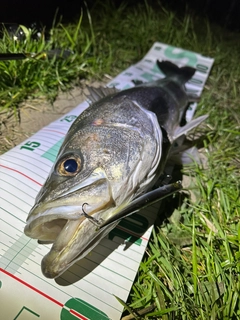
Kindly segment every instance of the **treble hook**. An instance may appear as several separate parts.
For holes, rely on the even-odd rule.
[[[82,211],[85,218],[86,218],[91,222],[98,227],[100,227],[102,223],[102,219],[99,219],[99,220],[93,217],[85,212],[84,207],[86,205],[90,205],[87,203],[83,203],[82,207]]]

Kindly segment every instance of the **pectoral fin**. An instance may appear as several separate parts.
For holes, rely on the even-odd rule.
[[[131,202],[124,208],[110,217],[110,218],[104,221],[99,225],[98,229],[101,229],[122,219],[150,205],[155,203],[172,194],[178,191],[182,188],[181,182],[179,180],[178,182],[166,185],[163,186],[149,192],[139,197]]]
[[[181,127],[178,127],[174,132],[174,134],[172,138],[173,141],[179,138],[180,136],[185,135],[191,130],[196,127],[205,120],[208,116],[209,115],[204,115],[192,120],[188,123],[185,125]]]

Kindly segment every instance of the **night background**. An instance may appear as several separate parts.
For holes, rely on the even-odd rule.
[[[44,25],[51,26],[53,20],[57,10],[58,10],[58,19],[61,15],[64,21],[72,21],[79,16],[81,7],[85,8],[84,1],[78,0],[70,0],[66,1],[60,0],[45,1],[47,0],[35,1],[26,0],[24,1],[11,0],[1,2],[0,21],[5,23],[8,22],[13,23],[28,24],[34,22],[39,22]],[[160,2],[167,8],[173,9],[180,13],[187,10],[193,14],[193,15],[208,16],[211,22],[214,22],[229,29],[240,30],[240,1],[234,0],[229,1],[207,0],[198,0],[194,1],[188,0],[164,0]],[[143,2],[142,0],[138,1],[129,0],[124,2],[128,4],[130,11],[132,6],[136,5],[137,2]],[[90,9],[98,1],[91,0],[85,1]],[[123,1],[112,0],[118,7]],[[154,5],[155,1],[147,1]]]

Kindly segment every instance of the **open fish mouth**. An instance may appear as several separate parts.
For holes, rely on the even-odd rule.
[[[50,278],[54,278],[58,276],[62,273],[68,268],[76,261],[77,257],[82,251],[84,247],[82,242],[81,247],[79,247],[79,236],[81,233],[82,223],[85,218],[80,219],[82,220],[53,220],[51,224],[52,225],[60,222],[61,229],[58,235],[54,241],[51,249],[47,255],[43,259],[41,263],[42,272],[46,277]]]
[[[67,219],[63,217],[65,215],[55,214],[49,215],[51,208],[46,211],[47,215],[38,217],[26,225],[24,232],[26,235],[36,239],[43,244],[53,243],[53,244],[48,254],[43,258],[41,267],[44,275],[49,278],[54,278],[60,275],[80,258],[82,258],[101,240],[105,233],[105,229],[97,230],[97,226],[90,220],[93,219],[93,215],[99,218],[95,219],[101,219],[102,211],[98,212],[88,210],[89,214],[85,218],[82,208],[74,206],[72,207],[60,207],[52,209],[53,213],[57,208],[60,213],[62,208],[64,211],[75,212],[74,217],[76,218]],[[79,216],[76,220],[77,212]],[[86,208],[91,209],[90,206]],[[79,209],[78,212],[74,210]],[[115,226],[111,226],[112,229]]]
[[[53,207],[41,212],[41,207],[37,207],[32,209],[29,215],[24,231],[26,235],[39,240],[42,242],[54,242],[65,225],[69,220],[74,220],[79,219],[83,216],[81,207],[73,206],[74,207],[66,206],[60,207]],[[67,214],[68,218],[65,218]],[[69,216],[71,216],[71,219],[69,219]]]
[[[100,241],[104,237],[115,227],[117,223],[103,229],[98,230],[96,226],[91,222],[88,219],[84,218],[82,222],[76,221],[67,221],[53,245],[50,251],[42,260],[41,265],[42,273],[48,278],[55,278],[59,276],[77,261],[85,257]],[[79,237],[83,241],[79,241]]]
[[[38,243],[45,244],[53,243],[53,244],[48,254],[43,258],[42,263],[42,271],[45,276],[49,278],[54,278],[58,276],[70,265],[71,261],[76,260],[72,250],[70,250],[71,245],[74,243],[74,239],[82,222],[86,218],[82,217],[76,220],[72,220],[61,217],[57,214],[53,215],[49,216],[49,215],[42,217],[37,218],[28,224],[26,226],[24,231],[27,236],[31,236],[33,238],[38,239]],[[61,258],[64,254],[65,258],[64,265],[60,262]],[[58,208],[59,210],[62,208]]]
[[[39,200],[29,213],[24,231],[27,236],[37,240],[42,244],[46,244],[53,243],[49,253],[42,259],[42,271],[45,276],[51,278],[57,277],[73,264],[77,260],[85,256],[91,249],[94,245],[96,237],[104,231],[101,230],[97,231],[97,227],[93,222],[103,219],[108,216],[115,204],[113,199],[110,185],[107,179],[93,180],[91,176],[89,179],[91,183],[85,184],[83,188],[75,188],[71,194],[64,195],[50,202],[46,202]],[[88,204],[83,209],[84,203]],[[90,248],[87,252],[86,247]]]

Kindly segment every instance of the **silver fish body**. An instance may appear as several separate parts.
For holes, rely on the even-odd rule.
[[[53,242],[52,248],[42,261],[42,272],[47,277],[53,278],[58,276],[78,260],[81,259],[97,245],[101,239],[115,227],[119,220],[119,213],[126,212],[128,207],[133,211],[131,205],[151,190],[163,172],[173,143],[178,137],[186,133],[204,120],[205,116],[199,118],[183,127],[179,125],[189,99],[184,86],[194,73],[195,69],[188,67],[180,68],[168,62],[158,62],[159,67],[169,76],[163,79],[119,92],[114,92],[110,89],[91,89],[91,98],[93,102],[75,121],[69,130],[60,149],[55,163],[44,185],[37,196],[35,204],[28,216],[25,234],[42,242]],[[103,222],[104,228],[97,228],[96,224]],[[105,221],[112,221],[108,225]]]

